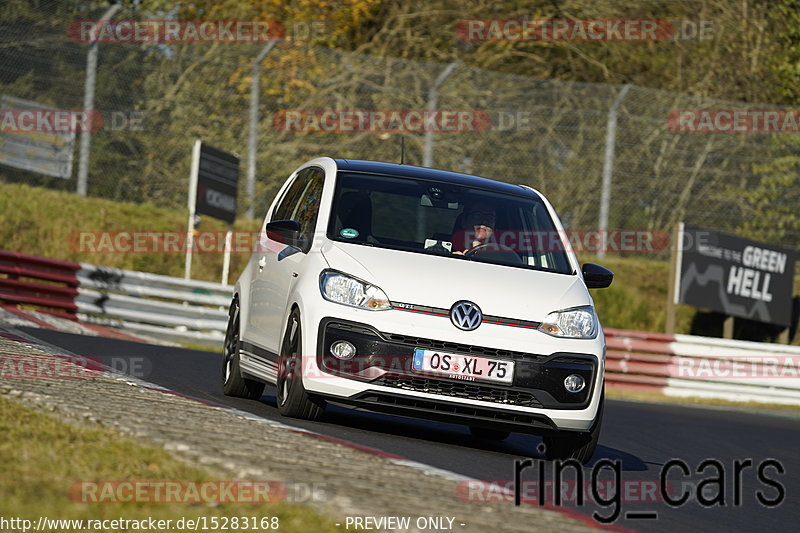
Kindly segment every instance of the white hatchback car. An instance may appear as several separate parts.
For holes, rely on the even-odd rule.
[[[548,458],[574,458],[586,463],[592,457],[600,431],[604,399],[605,340],[587,288],[608,287],[614,274],[599,265],[578,263],[554,209],[541,194],[530,188],[457,173],[388,163],[319,158],[300,166],[279,190],[262,226],[258,246],[235,286],[224,350],[222,377],[224,394],[259,399],[266,383],[276,385],[277,407],[283,415],[308,419],[320,418],[327,402],[393,414],[458,423],[468,426],[477,439],[504,439],[512,431],[542,435]]]

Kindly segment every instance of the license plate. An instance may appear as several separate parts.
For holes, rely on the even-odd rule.
[[[497,382],[510,384],[513,379],[514,361],[504,361],[482,357],[462,355],[417,348],[414,353],[412,369],[418,372],[462,380],[473,381],[479,380]]]

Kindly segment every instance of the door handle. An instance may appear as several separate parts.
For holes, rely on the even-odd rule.
[[[263,271],[266,265],[266,256],[262,256],[259,260],[258,262],[258,266],[259,272]]]

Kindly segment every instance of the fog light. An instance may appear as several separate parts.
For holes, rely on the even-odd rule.
[[[340,340],[333,343],[330,348],[330,353],[335,357],[339,359],[351,359],[356,354],[356,350],[355,346],[351,342]]]
[[[579,392],[584,389],[585,385],[585,380],[580,375],[572,374],[565,378],[564,383],[565,387],[568,392],[575,393]]]

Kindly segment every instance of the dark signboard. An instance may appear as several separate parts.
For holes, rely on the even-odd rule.
[[[777,245],[763,243],[686,225],[682,228],[679,248],[677,302],[699,307],[707,308],[733,316],[789,327],[791,316],[791,304],[796,253]]]
[[[239,160],[236,156],[212,147],[204,143],[200,143],[199,150],[195,147],[193,166],[193,170],[196,175],[196,185],[194,198],[196,214],[202,214],[233,223],[236,217],[239,165]]]

